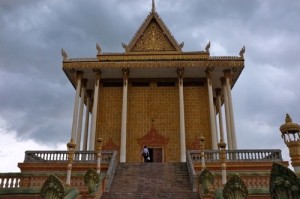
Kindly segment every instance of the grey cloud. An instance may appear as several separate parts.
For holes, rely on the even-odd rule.
[[[74,89],[70,84],[61,69],[61,60],[60,49],[64,48],[70,57],[96,57],[95,43],[99,42],[104,52],[122,52],[121,42],[128,43],[151,10],[151,1],[137,1],[133,0],[119,1],[115,0],[107,1],[61,1],[57,0],[39,1],[31,1],[12,0],[0,2],[0,23],[1,27],[0,44],[0,116],[6,120],[12,130],[16,130],[21,139],[32,138],[39,142],[47,142],[50,146],[56,142],[64,143],[69,140],[74,99]],[[234,0],[210,1],[186,0],[171,1],[156,1],[156,9],[178,42],[185,42],[184,51],[203,50],[208,41],[212,42],[211,51],[213,55],[237,55],[242,46],[246,44],[246,66],[233,90],[233,96],[236,125],[240,147],[283,147],[278,128],[284,121],[285,113],[289,112],[295,122],[300,123],[300,109],[298,105],[300,100],[299,86],[300,64],[299,55],[300,29],[298,25],[300,3],[296,0],[287,2],[282,0],[272,1],[244,1]]]

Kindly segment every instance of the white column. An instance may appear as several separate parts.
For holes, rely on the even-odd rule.
[[[77,71],[76,74],[76,91],[75,100],[73,116],[72,129],[71,137],[76,144],[76,137],[78,117],[78,109],[79,97],[81,86],[81,81],[83,74],[83,72],[79,71]]]
[[[219,143],[220,142],[224,142],[224,138],[223,123],[222,109],[221,104],[221,89],[216,89],[217,100],[217,104],[219,123],[220,139]]]
[[[232,146],[231,130],[230,123],[230,112],[229,110],[228,99],[226,85],[225,78],[223,78],[221,79],[222,85],[224,99],[225,109],[226,131],[227,137],[228,149],[231,150],[233,149]]]
[[[84,106],[84,102],[86,89],[87,79],[82,79],[81,91],[80,100],[79,116],[77,130],[76,148],[76,149],[78,152],[81,148],[81,142],[82,126],[83,114]]]
[[[214,118],[215,126],[216,132],[215,130],[216,134],[216,141],[218,147],[219,137],[219,133],[217,123],[217,101],[216,103],[217,99],[215,98],[213,98],[214,108]]]
[[[83,150],[86,151],[87,149],[88,139],[89,125],[90,105],[91,100],[90,99],[90,95],[88,93],[90,92],[87,92],[87,96],[86,101],[87,101],[86,108],[85,123],[84,132],[83,147]]]
[[[211,138],[212,148],[213,150],[217,150],[218,149],[217,142],[217,137],[216,128],[215,123],[216,125],[215,116],[214,106],[213,99],[213,93],[211,77],[211,70],[207,69],[209,70],[206,70],[207,78],[208,92],[210,116],[211,134]]]
[[[100,79],[101,71],[96,71],[95,87],[94,94],[93,108],[92,113],[92,122],[91,127],[92,125],[90,136],[89,146],[89,150],[95,150],[96,127],[97,121],[97,115],[98,101],[99,89]]]
[[[121,131],[121,136],[120,155],[120,162],[126,162],[126,148],[127,126],[127,103],[128,85],[128,78],[129,72],[128,68],[124,68],[123,71],[123,95],[122,108],[122,112]]]
[[[234,115],[233,111],[233,107],[231,91],[231,85],[230,81],[231,81],[230,75],[231,77],[230,71],[226,71],[225,74],[226,81],[226,85],[227,91],[228,101],[230,116],[230,124],[231,130],[232,146],[233,150],[236,150],[237,148],[237,144],[235,128]]]
[[[180,158],[181,162],[186,162],[186,149],[185,132],[185,123],[184,106],[183,88],[183,78],[184,68],[178,68],[177,73],[178,73],[179,95],[179,105],[180,113],[179,111],[180,119]]]

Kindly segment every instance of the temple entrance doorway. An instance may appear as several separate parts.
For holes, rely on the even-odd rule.
[[[157,162],[155,163],[163,162],[163,153],[162,148],[148,148],[150,155],[150,162]]]

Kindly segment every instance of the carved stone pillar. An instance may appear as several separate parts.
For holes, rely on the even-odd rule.
[[[200,153],[201,161],[201,169],[202,171],[206,168],[205,163],[205,156],[204,152],[205,144],[205,137],[201,136],[202,137],[199,137]]]
[[[121,137],[120,156],[120,162],[126,162],[126,146],[127,128],[127,103],[128,85],[128,78],[129,72],[128,68],[124,68],[123,71],[123,94],[122,109],[122,113],[121,132]]]
[[[87,149],[89,129],[89,120],[91,104],[91,92],[93,91],[87,91],[86,102],[87,103],[86,106],[85,124],[84,131],[83,146],[83,150],[86,151]]]
[[[186,149],[185,132],[185,123],[184,106],[183,88],[183,80],[184,68],[178,68],[177,71],[178,76],[179,94],[179,104],[180,126],[180,161],[182,162],[186,162]]]
[[[226,84],[225,78],[221,78],[222,87],[223,91],[224,100],[225,108],[225,113],[226,129],[227,137],[228,149],[231,150],[233,149],[232,144],[231,132],[230,119],[230,113],[229,109],[227,93]]]
[[[226,145],[225,143],[221,141],[218,145],[219,149],[219,155],[221,164],[222,178],[222,183],[223,185],[226,184],[227,180],[226,163]]]
[[[78,108],[79,98],[81,86],[81,80],[83,76],[83,72],[79,71],[77,71],[76,74],[76,91],[74,107],[73,117],[72,128],[71,138],[76,142],[77,122],[78,124]]]
[[[227,71],[224,71],[224,74],[226,82],[226,87],[227,91],[228,101],[230,116],[230,124],[231,130],[232,146],[233,150],[236,150],[237,148],[236,132],[235,129],[234,115],[233,110],[233,105],[231,91],[231,72],[229,70],[225,70]]]
[[[96,71],[96,75],[95,83],[94,96],[93,106],[92,115],[92,126],[91,130],[90,139],[89,146],[90,144],[89,150],[95,150],[95,141],[96,133],[97,115],[98,103],[99,87],[100,83],[101,71],[99,70]]]
[[[100,174],[101,168],[101,152],[102,148],[103,140],[102,138],[97,138],[97,166],[96,170],[97,168],[97,173]]]
[[[80,102],[79,115],[77,130],[76,147],[77,152],[79,149],[80,151],[81,146],[81,142],[82,126],[83,112],[84,106],[84,102],[86,90],[87,79],[82,79],[81,88]]]
[[[74,158],[74,154],[76,145],[73,140],[72,137],[70,141],[67,145],[68,151],[68,160],[67,171],[66,184],[67,186],[71,186],[71,177],[72,163]]]
[[[211,77],[212,70],[210,69],[208,69],[206,70],[207,80],[209,102],[210,118],[211,134],[211,138],[212,148],[213,150],[217,150],[218,149],[217,144],[217,137],[215,116],[214,106],[213,99],[213,93]]]
[[[222,113],[221,100],[221,89],[217,89],[215,90],[216,92],[217,98],[216,103],[217,103],[216,105],[219,118],[219,123],[220,139],[220,143],[223,142],[224,142],[224,138],[223,123],[223,117]]]

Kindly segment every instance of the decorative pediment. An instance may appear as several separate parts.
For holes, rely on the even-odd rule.
[[[169,30],[164,23],[155,10],[152,11],[145,20],[134,36],[131,41],[128,45],[122,44],[125,49],[126,53],[133,52],[151,52],[168,51],[181,52],[181,48],[183,47],[183,43],[179,45],[172,35]]]
[[[154,126],[152,126],[149,132],[142,137],[137,139],[138,143],[142,146],[143,145],[156,146],[160,146],[167,145],[169,141],[169,138],[167,138],[164,136],[159,134],[157,130],[156,130]]]

